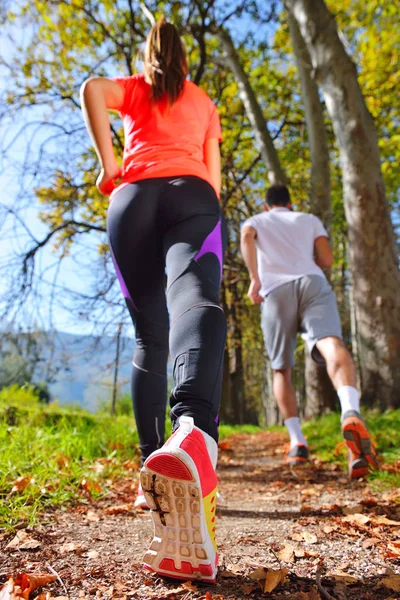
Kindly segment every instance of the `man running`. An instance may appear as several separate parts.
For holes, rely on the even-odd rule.
[[[341,423],[343,436],[347,446],[349,475],[352,479],[365,476],[370,468],[378,468],[376,453],[365,424],[360,414],[360,396],[356,386],[356,372],[354,363],[342,340],[341,326],[335,296],[322,270],[330,267],[334,261],[326,230],[319,219],[315,215],[292,211],[289,191],[285,185],[273,185],[267,190],[265,211],[248,219],[242,227],[241,244],[242,254],[250,275],[249,299],[255,304],[261,304],[261,321],[265,344],[273,372],[273,392],[290,436],[290,450],[286,458],[287,463],[293,466],[309,461],[309,449],[301,428],[295,391],[291,378],[297,333],[301,332],[314,361],[326,366],[330,378],[337,392],[341,407]]]

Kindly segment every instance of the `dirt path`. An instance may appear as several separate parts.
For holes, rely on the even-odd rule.
[[[221,492],[227,503],[218,510],[217,538],[220,554],[220,569],[216,586],[194,586],[165,580],[141,570],[140,561],[153,532],[149,513],[132,511],[132,481],[122,481],[111,487],[105,499],[98,502],[88,501],[68,510],[59,510],[46,514],[43,524],[30,531],[20,529],[14,548],[6,548],[15,535],[0,537],[0,583],[4,582],[10,573],[55,571],[62,581],[45,586],[53,595],[77,598],[187,600],[191,599],[216,600],[272,598],[279,600],[316,600],[320,598],[371,600],[383,598],[400,598],[400,492],[395,490],[379,494],[372,492],[366,482],[349,483],[344,472],[335,466],[317,463],[297,479],[282,463],[282,434],[267,432],[251,436],[241,434],[223,442],[218,467]],[[262,587],[273,576],[258,570],[259,581],[248,576],[260,567],[280,571],[288,569],[287,579],[270,593],[264,593]],[[33,546],[32,539],[36,541],[36,548],[23,549],[24,544]],[[316,581],[320,576],[322,581],[318,590]]]

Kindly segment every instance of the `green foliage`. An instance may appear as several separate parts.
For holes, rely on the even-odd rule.
[[[192,2],[150,2],[147,7],[158,17],[163,13],[181,29],[187,48],[191,75],[217,103],[223,127],[222,160],[222,201],[229,228],[229,240],[224,271],[223,303],[228,317],[228,367],[233,389],[243,393],[234,415],[229,407],[225,410],[237,421],[259,421],[265,394],[265,357],[259,324],[259,310],[246,301],[248,278],[239,250],[240,225],[249,215],[261,210],[268,179],[266,166],[261,161],[235,79],[225,66],[214,31],[221,24],[235,32],[235,42],[240,58],[261,106],[291,188],[294,203],[299,210],[309,210],[310,157],[299,84],[284,12],[273,22],[261,19],[262,3],[248,2],[244,8],[239,4]],[[139,65],[137,59],[149,25],[137,1],[115,3],[105,0],[93,4],[84,0],[50,2],[20,0],[13,8],[10,23],[26,32],[23,46],[16,44],[10,65],[5,103],[10,118],[28,119],[39,108],[43,113],[42,132],[52,131],[41,145],[40,160],[32,168],[35,172],[35,196],[40,205],[40,217],[53,235],[50,240],[59,256],[65,256],[91,235],[95,236],[102,272],[100,301],[116,305],[111,276],[106,277],[112,270],[104,233],[108,202],[94,188],[99,165],[83,126],[79,108],[79,87],[88,76],[130,75]],[[387,195],[394,207],[398,207],[399,178],[398,174],[400,113],[396,95],[399,83],[400,41],[394,6],[379,0],[340,0],[329,4],[349,42],[352,55],[360,70],[360,83],[378,127]],[[338,300],[346,339],[350,340],[347,249],[347,230],[343,208],[338,152],[330,122],[326,119],[332,168],[332,238],[335,255],[331,278]],[[123,136],[119,117],[112,115],[113,146],[121,161]],[[232,12],[233,17],[242,17],[249,34],[243,32],[225,18]],[[302,370],[303,355],[300,350],[297,376]],[[257,32],[248,23],[253,19],[257,24]]]
[[[3,407],[10,406],[27,409],[32,408],[39,408],[40,404],[39,395],[35,390],[33,385],[28,384],[21,386],[18,384],[14,384],[14,385],[0,389],[0,408]]]
[[[370,432],[377,446],[380,462],[385,465],[397,464],[397,469],[388,469],[373,473],[370,477],[374,485],[400,487],[400,409],[383,413],[371,412],[364,415]],[[314,421],[310,421],[303,424],[303,429],[313,454],[325,461],[332,462],[339,462],[346,470],[347,460],[346,451],[334,452],[342,440],[340,425],[340,417],[337,413],[326,415]]]
[[[123,463],[134,460],[139,464],[137,453],[138,440],[133,420],[126,416],[110,417],[106,415],[92,415],[83,411],[63,410],[56,406],[43,407],[39,405],[37,397],[29,390],[12,388],[0,391],[0,443],[2,450],[0,454],[0,528],[10,529],[22,520],[31,526],[46,507],[60,506],[88,495],[98,496],[104,493],[113,480],[130,475]],[[28,478],[26,486],[22,491],[17,490],[19,478]]]
[[[115,410],[115,414],[118,416],[133,416],[132,400],[130,394],[125,394],[117,398]],[[99,408],[99,412],[109,414],[111,413],[111,403],[112,402],[108,401],[101,404]]]

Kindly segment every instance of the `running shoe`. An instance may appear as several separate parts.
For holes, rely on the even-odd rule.
[[[363,477],[368,474],[370,469],[379,469],[379,466],[373,441],[372,441],[364,421],[359,413],[354,410],[349,410],[344,413],[341,426],[343,435],[348,451],[348,470],[350,479],[355,479]]]
[[[295,446],[291,447],[288,451],[285,456],[284,462],[290,466],[294,467],[305,464],[309,461],[309,449],[307,445],[301,444],[296,444]]]
[[[135,508],[139,508],[143,510],[149,510],[149,507],[146,500],[141,484],[139,483],[138,489],[137,492],[137,496],[134,505]]]
[[[139,508],[143,510],[151,510],[146,500],[141,484],[139,484],[137,492],[137,496],[134,505],[135,508]],[[217,491],[216,505],[223,508],[226,504],[225,498]]]
[[[154,538],[144,557],[144,567],[163,576],[184,580],[197,580],[213,584],[216,580],[218,556],[215,535],[215,514],[217,490],[217,479],[215,471],[218,449],[216,442],[208,435],[195,426],[192,418],[184,416],[179,419],[179,427],[162,448],[151,454],[145,462],[140,474],[141,484],[145,498],[150,508],[154,526]]]

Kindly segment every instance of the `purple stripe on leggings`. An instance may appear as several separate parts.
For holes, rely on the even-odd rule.
[[[194,258],[194,260],[198,260],[202,256],[208,253],[214,253],[218,259],[220,266],[220,273],[222,278],[222,258],[223,254],[222,247],[221,220],[219,220],[217,224],[210,234],[206,237],[203,243],[199,252]]]
[[[111,254],[114,266],[120,286],[123,295],[125,299],[129,299],[136,311],[137,310],[138,310],[133,301],[129,293],[124,280],[121,273],[113,252],[113,251],[110,245]]]

